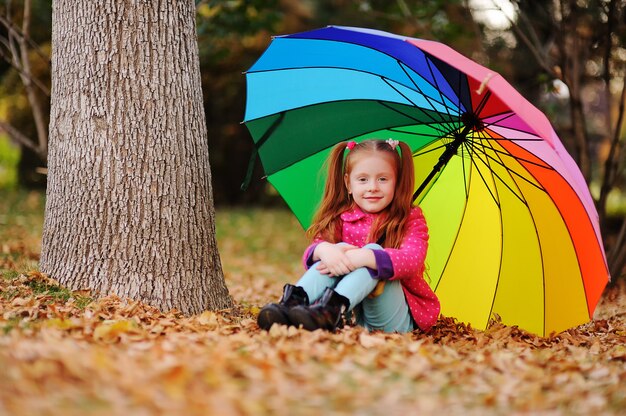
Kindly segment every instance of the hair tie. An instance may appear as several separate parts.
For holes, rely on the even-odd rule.
[[[354,141],[349,141],[346,146],[346,148],[350,151],[356,146],[356,142]]]
[[[399,144],[399,142],[400,141],[389,138],[391,139],[387,139],[386,142],[392,149],[395,149]]]

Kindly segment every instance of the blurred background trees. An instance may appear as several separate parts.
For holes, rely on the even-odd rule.
[[[49,116],[50,86],[50,65],[51,5],[49,1],[16,1],[6,0],[0,6],[0,135],[3,131],[19,149],[18,161],[16,171],[19,183],[23,186],[45,188],[45,167],[47,156],[47,143]],[[8,160],[7,155],[0,154],[0,161]],[[4,154],[10,151],[6,146]],[[4,170],[0,166],[0,175]]]
[[[308,30],[332,24],[375,28],[414,37],[439,40],[450,45],[465,55],[499,72],[548,115],[565,146],[578,163],[591,188],[602,224],[609,263],[614,277],[623,273],[626,257],[626,196],[624,192],[625,141],[624,116],[626,57],[626,7],[622,0],[553,0],[546,2],[520,0],[196,0],[202,79],[216,205],[281,203],[257,167],[249,189],[242,193],[240,186],[246,173],[253,142],[242,124],[245,104],[245,77],[241,74],[259,57],[274,35]],[[0,0],[0,164],[19,158],[18,181],[20,186],[45,187],[45,167],[49,100],[50,0]],[[0,165],[0,187],[7,167]]]

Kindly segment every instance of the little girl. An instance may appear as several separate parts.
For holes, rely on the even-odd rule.
[[[341,323],[343,315],[350,310],[355,313],[356,323],[370,330],[381,330],[387,332],[408,332],[419,328],[425,332],[436,323],[440,310],[439,301],[423,278],[428,236],[427,226],[420,207],[412,207],[412,194],[414,187],[414,171],[411,151],[406,143],[390,140],[374,140],[342,142],[333,148],[328,161],[328,176],[322,202],[306,234],[313,240],[303,255],[303,262],[307,270],[295,285],[285,284],[281,301],[263,306],[258,316],[258,327],[268,330],[274,323],[299,326],[308,330],[323,329],[334,331]]]

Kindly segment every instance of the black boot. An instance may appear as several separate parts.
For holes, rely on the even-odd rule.
[[[302,287],[286,284],[283,289],[283,295],[278,303],[271,303],[264,306],[260,311],[257,318],[258,326],[262,329],[269,330],[274,323],[285,325],[289,325],[290,323],[287,313],[290,308],[301,305],[305,306],[309,304],[308,296]]]
[[[343,315],[348,309],[350,305],[349,299],[336,292],[331,288],[327,288],[319,300],[313,305],[309,307],[305,306],[299,306],[289,309],[288,314],[290,320],[293,325],[298,326],[302,325],[303,328],[312,331],[322,328],[329,331],[333,331],[341,325],[343,321]]]

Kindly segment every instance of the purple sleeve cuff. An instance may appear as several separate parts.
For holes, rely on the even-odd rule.
[[[383,250],[373,250],[374,255],[376,260],[377,270],[368,269],[372,278],[377,279],[383,280],[387,280],[391,278],[394,274],[393,264],[390,257],[388,253]]]
[[[315,249],[319,243],[314,243],[308,247],[304,255],[303,261],[304,265],[307,270],[316,262],[314,261],[313,260],[313,256]]]

